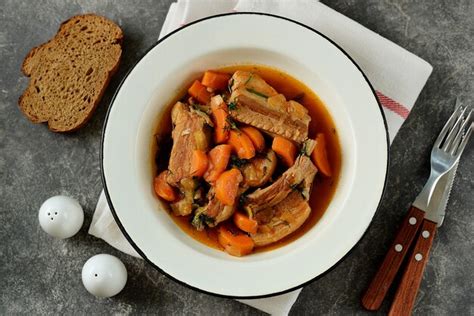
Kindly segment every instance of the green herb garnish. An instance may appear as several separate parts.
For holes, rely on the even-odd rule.
[[[215,219],[211,217],[204,213],[202,212],[205,210],[202,210],[199,214],[198,211],[192,220],[191,223],[196,229],[200,230],[204,229],[206,225],[209,226],[209,225],[214,223]]]
[[[255,90],[251,88],[246,88],[247,91],[251,93],[266,99],[268,99],[268,96]]]
[[[302,182],[299,183],[290,185],[290,187],[292,190],[301,192],[303,188],[302,187]]]
[[[239,130],[239,129],[236,122],[229,116],[227,116],[226,120],[227,124],[224,128],[224,130]]]
[[[235,111],[237,108],[237,103],[235,102],[230,102],[228,105],[229,112],[230,111]]]
[[[303,144],[299,153],[299,155],[303,155],[309,157],[311,153],[312,152],[308,152],[307,142],[305,141]]]
[[[308,156],[307,152],[306,151],[306,143],[303,143],[303,144],[299,153],[299,155],[303,155]]]
[[[247,195],[246,193],[242,193],[239,198],[239,205],[242,206],[246,203],[247,199]]]
[[[290,185],[291,190],[299,192],[304,199],[305,199],[309,198],[306,196],[308,192],[305,192],[304,186],[303,185],[303,181],[297,184]]]
[[[239,168],[249,163],[250,162],[246,159],[241,159],[234,155],[233,154],[230,158],[230,165],[234,167]]]
[[[196,111],[204,112],[201,108],[199,104],[194,103],[190,105],[191,107],[192,108]]]
[[[290,189],[294,191],[299,191],[298,186],[299,188],[299,182],[298,184],[294,184],[290,185]]]
[[[244,85],[248,84],[253,77],[253,73],[251,73],[249,77],[245,82]]]

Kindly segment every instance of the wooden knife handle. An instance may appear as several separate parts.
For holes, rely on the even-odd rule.
[[[424,218],[424,212],[413,206],[411,206],[410,210],[403,221],[395,239],[388,251],[382,263],[365,293],[362,299],[362,305],[368,310],[375,310],[379,309],[390,286],[401,265],[404,258]]]
[[[421,230],[417,238],[416,244],[410,257],[405,271],[400,284],[395,295],[395,298],[391,306],[389,313],[389,316],[410,315],[414,305],[416,297],[423,275],[424,269],[428,260],[429,254],[437,228],[436,223],[430,221],[425,219],[422,225]]]

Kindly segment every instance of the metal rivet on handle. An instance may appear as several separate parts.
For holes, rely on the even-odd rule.
[[[430,236],[430,235],[429,231],[425,230],[422,232],[422,237],[426,239]]]
[[[409,220],[409,224],[411,225],[415,225],[417,223],[417,219],[414,217],[410,217]]]
[[[417,253],[415,256],[415,260],[418,261],[420,261],[424,258],[423,257],[421,253]]]
[[[396,252],[401,252],[403,250],[403,246],[400,244],[396,244],[395,247],[394,246]]]

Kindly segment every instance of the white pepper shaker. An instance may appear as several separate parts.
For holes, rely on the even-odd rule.
[[[82,282],[88,292],[98,297],[110,297],[119,293],[124,287],[127,281],[127,271],[125,266],[117,257],[106,254],[98,254],[88,259],[84,265],[82,271]]]

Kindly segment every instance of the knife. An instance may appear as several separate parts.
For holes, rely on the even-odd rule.
[[[423,273],[437,228],[442,225],[445,215],[446,208],[458,166],[458,161],[449,172],[441,177],[435,188],[432,196],[427,206],[420,203],[418,197],[415,201],[412,208],[417,208],[417,204],[425,210],[425,216],[420,225],[420,231],[411,254],[408,259],[408,263],[398,287],[388,315],[393,316],[410,315],[415,302],[417,292],[421,282]]]
[[[442,225],[444,218],[446,209],[449,199],[454,180],[457,170],[459,163],[456,163],[452,170],[450,171],[440,179],[435,189],[432,197],[430,202],[433,206],[437,208],[437,212],[441,215],[438,223],[438,227]]]
[[[405,256],[416,237],[415,245],[409,258],[408,263],[390,310],[390,315],[410,315],[422,277],[437,227],[441,226],[456,173],[458,164],[458,160],[448,172],[441,176],[437,183],[429,180],[412,205],[383,261],[362,299],[362,305],[369,310],[378,310],[387,292],[400,268]],[[464,111],[456,103],[456,108],[450,120],[462,117]],[[472,123],[465,136],[467,142],[472,131]],[[470,113],[464,121],[468,124],[471,117]],[[454,126],[448,121],[447,125],[450,129]],[[433,192],[428,196],[426,192]],[[432,191],[429,186],[435,187]]]
[[[411,245],[425,217],[425,212],[416,207],[414,202],[404,220],[398,233],[383,262],[373,279],[362,299],[362,305],[368,310],[374,311],[379,309],[408,251],[409,246]],[[446,207],[457,170],[458,162],[454,167],[438,181],[429,204],[430,209],[434,212],[440,214],[438,224],[440,227],[444,219]],[[435,234],[424,233],[428,237]],[[436,224],[434,223],[434,231],[436,227]]]

